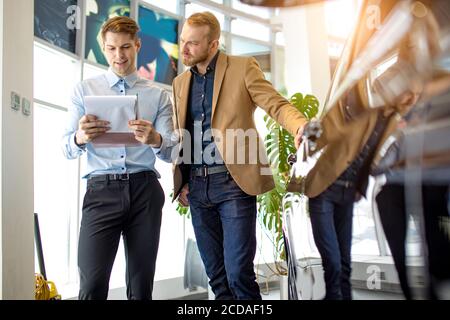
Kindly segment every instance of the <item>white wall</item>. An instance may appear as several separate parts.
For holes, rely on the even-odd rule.
[[[32,116],[24,116],[21,111],[11,110],[10,105],[11,90],[32,102],[33,58],[33,18],[34,14],[33,1],[27,0],[16,0],[14,1],[2,1],[3,11],[1,36],[4,44],[0,56],[2,56],[2,75],[1,90],[2,94],[1,131],[1,169],[0,176],[1,204],[0,211],[1,241],[1,294],[0,299],[33,299],[34,278],[33,203],[33,122]]]
[[[280,14],[278,18],[283,25],[283,30],[285,41],[285,69],[286,85],[289,95],[299,92],[307,94],[313,94],[318,98],[322,106],[327,94],[330,82],[330,65],[327,44],[327,33],[325,21],[324,4],[317,4],[300,7],[286,8],[280,10]]]

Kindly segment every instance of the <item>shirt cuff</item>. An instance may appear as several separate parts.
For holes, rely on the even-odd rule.
[[[76,131],[73,135],[73,138],[71,140],[71,146],[73,150],[80,150],[84,151],[86,148],[86,144],[80,145],[76,143]]]
[[[160,147],[157,148],[153,147],[152,148],[155,154],[159,154],[166,146],[165,143],[166,139],[162,136],[164,135],[160,135],[161,137],[161,143]]]

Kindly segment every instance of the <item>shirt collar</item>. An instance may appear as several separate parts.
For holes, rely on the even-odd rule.
[[[217,60],[220,52],[218,51],[211,61],[210,62],[206,70],[206,74],[207,73],[214,71],[216,66]],[[198,66],[195,66],[190,68],[191,72],[193,72],[198,75],[199,75],[199,73],[197,67]]]
[[[112,87],[114,86],[123,79],[128,87],[131,88],[134,86],[138,79],[138,75],[136,70],[132,73],[122,78],[117,75],[113,72],[111,68],[109,68],[106,74],[106,77],[111,88]]]

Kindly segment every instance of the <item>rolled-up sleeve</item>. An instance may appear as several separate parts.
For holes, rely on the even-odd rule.
[[[154,125],[157,132],[159,132],[162,138],[162,145],[158,148],[153,148],[155,154],[162,160],[168,162],[172,161],[171,157],[172,149],[176,145],[177,141],[174,134],[174,126],[172,117],[173,115],[173,109],[171,100],[169,95],[166,91],[162,91],[160,98],[157,117]]]
[[[62,142],[62,147],[64,156],[68,159],[75,159],[85,152],[85,148],[78,146],[75,142],[75,135],[78,128],[78,124],[79,120],[85,113],[83,102],[82,87],[80,82],[74,89],[71,99],[71,103],[67,113],[67,117],[66,126],[63,133]]]

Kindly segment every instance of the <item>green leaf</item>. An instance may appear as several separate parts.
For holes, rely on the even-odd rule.
[[[310,119],[316,116],[319,110],[319,102],[316,97],[312,95],[307,94],[309,95],[304,96],[300,93],[296,93],[290,98],[290,102],[308,119]]]
[[[264,119],[266,127],[269,131],[264,139],[264,144],[271,168],[272,168],[275,185],[274,189],[257,197],[258,207],[258,214],[263,216],[261,221],[269,233],[273,232],[273,237],[272,241],[277,254],[276,260],[280,259],[285,259],[286,256],[284,246],[282,224],[282,215],[283,211],[282,204],[283,197],[287,194],[286,188],[289,177],[290,167],[287,161],[289,155],[296,152],[294,140],[290,133],[265,114]],[[290,99],[291,103],[308,119],[315,117],[319,110],[319,102],[316,97],[308,94],[295,93]]]

